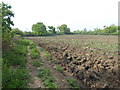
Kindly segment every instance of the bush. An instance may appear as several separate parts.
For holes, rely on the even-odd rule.
[[[35,43],[31,42],[29,49],[30,47],[30,55],[32,59],[36,59],[40,57],[40,54],[36,47]]]
[[[36,47],[35,43],[31,43],[29,47],[31,49],[36,48]]]
[[[19,44],[24,46],[28,46],[30,44],[30,40],[24,39],[16,41],[16,44]]]
[[[44,85],[49,88],[57,88],[56,84],[55,83],[51,83],[51,81],[49,80],[45,80],[47,81],[43,82]]]
[[[16,41],[15,45],[9,49],[9,51],[4,52],[3,55],[3,60],[2,64],[3,62],[2,71],[2,84],[3,88],[27,88],[28,80],[29,76],[26,69],[25,68],[25,67],[27,60],[25,56],[27,55],[27,45],[30,43],[26,40],[18,40],[20,41]]]
[[[25,65],[27,61],[27,59],[26,58],[15,53],[11,51],[7,52],[3,55],[3,65],[5,63],[9,65],[10,66],[17,66],[15,65],[25,66]]]
[[[17,66],[15,65],[25,66],[25,65],[27,61],[26,57],[24,56],[27,56],[27,47],[25,46],[20,45],[22,44],[16,44],[15,46],[11,47],[12,48],[8,51],[3,53],[3,63],[5,63],[9,65],[10,66]]]
[[[40,57],[40,55],[36,48],[33,48],[32,50],[31,48],[30,55],[32,59],[36,59]]]
[[[22,68],[19,68],[14,70],[9,67],[6,65],[4,65],[2,69],[3,69],[2,72],[2,84],[3,88],[27,88],[27,84],[29,76],[26,70]]]
[[[27,47],[21,45],[17,45],[11,48],[11,50],[16,54],[20,55],[27,56]]]

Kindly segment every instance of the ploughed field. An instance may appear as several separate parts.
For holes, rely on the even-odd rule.
[[[75,77],[82,83],[87,87],[105,88],[110,87],[108,88],[118,87],[119,80],[118,79],[118,38],[117,36],[113,36],[95,35],[59,35],[61,36],[34,37],[26,37],[26,38],[31,40],[37,44],[39,46],[43,48],[52,54],[53,57],[57,59],[57,64],[61,66],[62,67],[64,71],[71,73],[71,75]]]

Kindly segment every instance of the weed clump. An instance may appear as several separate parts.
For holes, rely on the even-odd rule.
[[[54,77],[52,77],[50,70],[43,68],[45,69],[40,69],[39,73],[38,74],[39,77],[41,78],[44,85],[49,88],[57,88],[57,84],[56,86]]]
[[[30,47],[30,55],[32,59],[36,59],[40,57],[40,54],[38,50],[37,49],[36,45],[33,43],[31,43],[29,49]]]
[[[67,79],[68,82],[71,86],[71,88],[79,88],[79,86],[76,80],[72,78],[71,79]]]
[[[33,61],[33,66],[38,67],[40,67],[41,64],[40,61]]]

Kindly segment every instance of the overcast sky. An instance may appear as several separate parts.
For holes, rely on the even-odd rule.
[[[56,27],[61,25],[62,24],[67,24],[71,31],[78,30],[82,30],[85,28],[87,28],[87,30],[92,30],[95,28],[103,28],[104,25],[108,26],[112,24],[118,25],[118,1],[120,1],[120,0],[2,0],[6,3],[10,4],[12,7],[13,12],[15,13],[15,17],[13,19],[15,26],[13,27],[18,28],[23,31],[31,31],[31,29],[32,25],[38,22],[42,22],[47,26],[51,26],[51,25]]]

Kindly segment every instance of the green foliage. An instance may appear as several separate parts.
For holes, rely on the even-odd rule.
[[[2,87],[5,88],[27,88],[27,85],[29,76],[26,70],[27,69],[22,68],[14,69],[16,70],[12,69],[6,65],[4,63],[2,70]]]
[[[27,52],[26,49],[27,51],[26,47],[20,46],[21,45],[16,45],[16,46],[11,48],[8,52],[4,52],[3,55],[3,65],[5,63],[9,65],[10,66],[15,66],[19,65],[23,67],[23,65],[24,67],[27,61],[27,59],[25,57]]]
[[[58,65],[54,68],[57,70],[61,72],[63,72],[63,69]]]
[[[62,34],[70,34],[71,32],[70,33],[70,28],[68,28],[66,24],[62,24],[61,26],[57,27],[60,31]]]
[[[30,55],[32,59],[36,59],[40,57],[39,51],[38,53],[35,49],[33,49],[30,51]]]
[[[11,34],[14,36],[18,35],[23,36],[23,32],[17,28],[13,28],[15,29],[12,29]]]
[[[16,41],[16,44],[19,44],[24,46],[28,46],[29,45],[31,41],[26,39],[24,39]]]
[[[118,26],[115,26],[114,24],[112,25],[111,25],[107,27],[106,27],[103,29],[95,28],[94,31],[89,31],[85,30],[85,29],[80,31],[80,30],[75,31],[72,33],[77,34],[84,34],[89,35],[87,34],[98,35],[118,35]]]
[[[48,51],[44,51],[44,56],[48,59],[53,63],[56,61]]]
[[[20,55],[27,56],[27,47],[23,46],[18,44],[19,45],[15,45],[17,46],[11,48],[12,52],[14,52],[16,54]]]
[[[25,46],[29,44],[27,43],[26,45],[25,40],[19,40],[19,41],[15,43],[15,45],[10,48],[9,51],[4,52],[3,55],[3,60],[2,64],[3,62],[2,71],[2,84],[3,88],[27,88],[28,80],[29,76],[26,69],[25,68],[27,61],[26,57],[25,57],[27,54],[26,55],[27,51],[27,46]]]
[[[28,32],[24,31],[26,32],[23,32],[23,36],[33,36],[35,35],[31,32],[30,31]]]
[[[56,84],[54,82],[53,84],[51,80],[47,80],[43,82],[44,85],[49,88],[57,88]]]
[[[50,28],[49,33],[52,34],[56,34],[55,27],[51,26],[48,26],[49,30]]]
[[[13,22],[12,20],[11,22],[11,17],[14,17],[14,15],[12,11],[10,10],[11,8],[11,6],[2,2],[2,4],[0,4],[0,8],[2,8],[2,27],[3,33],[6,32],[8,33],[11,29],[10,25],[14,25]]]
[[[32,42],[29,46],[30,49],[36,48],[36,44]]]
[[[72,88],[79,88],[79,86],[76,80],[71,78],[72,79],[67,79],[68,83],[70,84]]]
[[[100,31],[108,34],[111,34],[117,32],[118,28],[118,27],[114,25],[109,25],[111,26],[107,27]]]
[[[38,35],[48,35],[46,28],[46,26],[41,22],[37,22],[39,23],[33,24],[32,28],[33,34]]]
[[[41,78],[47,78],[45,77],[50,75],[50,70],[46,69],[40,69],[38,76]]]
[[[40,57],[40,54],[36,47],[37,46],[33,43],[30,44],[30,50],[31,48],[30,53],[30,55],[32,59],[36,59]]]
[[[11,17],[14,17],[14,15],[12,11],[10,10],[11,8],[11,6],[2,2],[1,4],[0,2],[0,10],[2,7],[2,37],[3,43],[5,43],[10,42],[11,38],[11,32],[10,34],[11,28],[11,24],[13,26],[14,25],[12,20],[11,22]],[[7,45],[9,45],[8,43]]]
[[[41,78],[44,85],[49,88],[57,88],[57,85],[55,84],[55,80],[52,76],[50,70],[43,68],[45,69],[40,69],[39,73],[38,74],[39,77]]]
[[[40,61],[33,61],[33,66],[40,67],[41,64]]]
[[[52,57],[48,51],[45,51],[44,54],[45,57],[49,59],[52,59]]]
[[[56,62],[56,59],[52,58],[50,59],[52,63]]]
[[[36,44],[32,42],[31,42],[29,46],[30,50],[30,55],[32,59],[36,59],[40,57],[40,54],[36,47]]]

